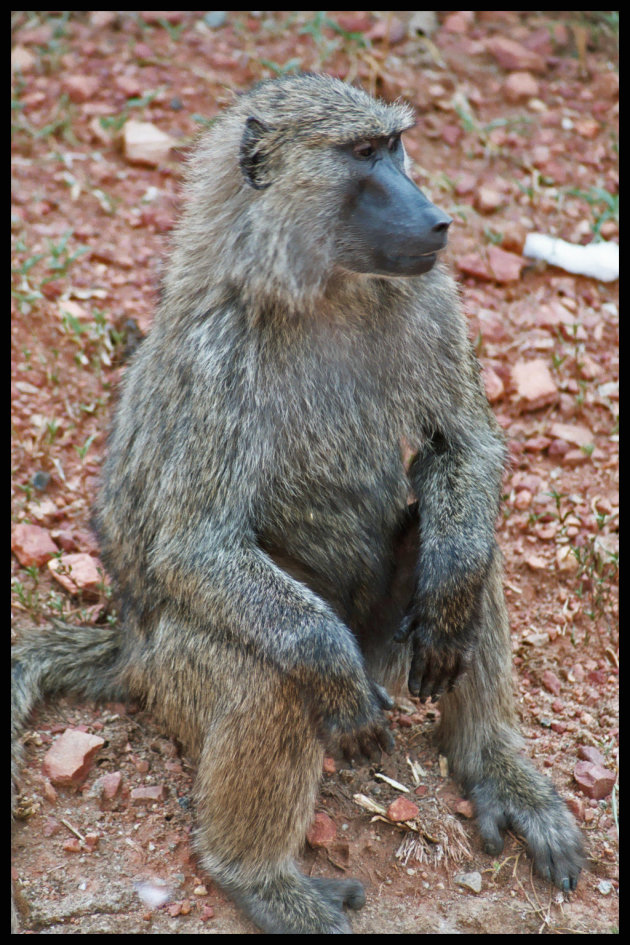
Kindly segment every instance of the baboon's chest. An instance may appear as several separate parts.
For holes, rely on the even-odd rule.
[[[408,485],[398,443],[391,428],[377,411],[324,408],[299,413],[295,404],[290,424],[287,415],[271,434],[273,440],[274,470],[259,524],[259,533],[264,543],[288,553],[319,573],[336,574],[340,582],[355,583],[365,575],[379,571],[406,500]]]

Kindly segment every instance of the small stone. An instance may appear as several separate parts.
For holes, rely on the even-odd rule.
[[[490,214],[506,204],[506,195],[495,188],[488,186],[481,186],[476,195],[475,204],[480,213]]]
[[[489,402],[494,403],[500,399],[504,393],[504,385],[502,380],[496,372],[489,365],[483,366],[482,374],[486,395]]]
[[[513,503],[515,507],[520,510],[524,510],[530,506],[533,497],[531,492],[526,489],[521,489],[516,495]]]
[[[67,75],[62,78],[62,89],[73,103],[78,104],[86,102],[98,92],[101,87],[101,80],[96,76],[82,74],[78,75]]]
[[[443,22],[442,27],[445,31],[457,34],[465,34],[474,23],[474,11],[457,11],[448,15]]]
[[[28,524],[19,524],[13,527],[11,539],[11,547],[18,560],[24,567],[41,566],[50,560],[59,550],[46,529],[39,526]]]
[[[455,883],[469,889],[475,893],[480,893],[482,886],[482,879],[481,875],[477,870],[469,873],[463,873],[455,875],[454,880]]]
[[[472,819],[474,816],[474,808],[471,802],[465,799],[459,799],[454,805],[453,809],[455,813],[468,819]]]
[[[100,843],[100,835],[95,833],[86,833],[85,838],[86,846],[90,852],[94,851]]]
[[[328,846],[335,838],[337,829],[335,823],[325,812],[316,813],[313,821],[306,834],[306,838],[310,846],[315,848]]]
[[[49,779],[45,778],[43,786],[43,792],[45,797],[48,802],[52,804],[56,803],[58,796],[56,791]]]
[[[522,270],[525,264],[525,259],[521,256],[504,250],[496,246],[491,246],[488,250],[488,263],[492,274],[495,280],[502,284],[519,281]]]
[[[401,796],[392,801],[387,810],[387,815],[388,819],[396,823],[404,822],[413,820],[419,815],[419,807],[405,797]]]
[[[578,756],[581,760],[585,760],[602,767],[606,766],[606,760],[602,754],[594,746],[586,745],[580,745],[578,748]]]
[[[133,789],[130,794],[131,802],[134,806],[144,806],[163,801],[166,795],[166,789],[164,784],[154,786],[146,786]]]
[[[542,676],[542,681],[545,688],[554,695],[558,695],[561,690],[561,683],[557,676],[550,670],[545,670]]]
[[[151,123],[128,120],[123,129],[123,150],[128,161],[132,163],[143,164],[156,167],[166,160],[171,150],[176,144],[176,140]]]
[[[54,817],[48,817],[44,823],[42,830],[44,836],[48,837],[56,835],[61,829],[61,825]]]
[[[330,756],[325,756],[323,763],[323,773],[331,775],[336,772],[336,764],[334,759]]]
[[[530,361],[519,361],[513,366],[511,374],[517,397],[528,409],[537,409],[557,400],[558,390],[547,363],[541,359],[535,359]]]
[[[560,439],[579,447],[585,447],[593,444],[593,432],[588,428],[582,425],[564,424],[559,422],[555,422],[550,425],[549,433],[552,438]]]
[[[25,73],[31,71],[35,66],[37,61],[35,56],[28,50],[22,46],[17,45],[11,50],[11,70],[14,72],[20,72]]]
[[[562,456],[562,465],[574,467],[586,464],[589,460],[591,454],[587,451],[579,449],[570,449]]]
[[[569,797],[566,800],[566,804],[578,821],[584,822],[585,818],[585,802],[583,798]]]
[[[603,368],[587,355],[582,355],[579,362],[578,367],[582,377],[588,380],[593,380],[600,376],[603,372]]]
[[[112,801],[117,794],[120,788],[122,780],[122,775],[120,771],[104,774],[96,780],[93,785],[90,793],[102,801]]]
[[[538,647],[546,645],[550,640],[550,635],[546,632],[533,632],[523,637],[523,643],[531,646]]]
[[[142,11],[141,16],[145,23],[152,24],[158,24],[163,20],[172,25],[176,25],[182,21],[183,15],[183,11],[179,10],[180,11]]]
[[[524,445],[525,451],[534,453],[543,451],[548,448],[551,442],[549,438],[541,435],[535,435],[528,438]]]
[[[546,61],[541,55],[506,37],[497,35],[490,38],[485,44],[487,50],[497,61],[502,68],[512,71],[528,71],[543,74],[546,70]]]
[[[570,447],[566,441],[560,439],[552,440],[548,448],[548,456],[561,458],[569,451]]]
[[[547,567],[547,561],[541,557],[533,555],[526,558],[526,563],[530,569],[536,571],[541,570],[545,570]]]
[[[579,567],[579,562],[570,545],[563,545],[556,550],[556,562],[559,571],[565,573],[573,573],[577,571]]]
[[[77,729],[67,728],[63,734],[56,740],[46,754],[42,766],[43,773],[49,778],[52,783],[59,786],[76,787],[85,779],[92,765],[94,755],[105,743],[104,739],[81,731]]]
[[[592,799],[599,800],[610,794],[615,783],[616,778],[615,774],[597,764],[594,764],[588,761],[579,761],[575,764],[573,775],[580,788],[586,796]]]
[[[457,261],[457,266],[465,275],[469,275],[479,279],[490,280],[493,278],[488,265],[484,259],[477,253],[470,253],[459,257]]]
[[[503,93],[507,101],[513,104],[525,101],[538,96],[539,92],[539,82],[528,72],[517,71],[511,73],[504,82],[503,89]]]
[[[28,514],[29,518],[33,519],[42,527],[46,527],[59,517],[59,510],[54,502],[49,498],[44,497],[29,506]]]
[[[36,490],[40,491],[45,490],[51,478],[50,473],[40,470],[35,472],[31,479],[31,483]]]
[[[105,580],[102,566],[97,559],[88,554],[82,553],[65,554],[48,562],[48,567],[54,579],[66,589],[70,594],[87,593],[94,593],[98,591],[99,587]]]
[[[583,118],[575,121],[575,131],[581,136],[588,139],[593,139],[599,134],[602,128],[601,124],[593,119],[589,118]]]

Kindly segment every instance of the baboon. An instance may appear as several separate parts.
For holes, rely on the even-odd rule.
[[[221,114],[189,162],[183,211],[154,324],[126,370],[94,512],[104,562],[118,593],[121,614],[116,629],[58,627],[25,636],[15,652],[16,731],[38,698],[57,692],[140,700],[196,760],[196,848],[203,866],[263,931],[325,933],[351,931],[343,907],[360,908],[366,900],[361,882],[304,877],[293,862],[313,813],[325,745],[336,737],[355,758],[392,744],[383,709],[393,706],[387,690],[406,682],[412,694],[440,701],[439,743],[454,775],[472,800],[486,848],[498,855],[508,825],[524,837],[538,872],[566,890],[575,888],[582,860],[580,834],[553,786],[520,754],[512,692],[509,632],[495,528],[506,449],[483,390],[454,281],[438,260],[452,219],[427,199],[411,180],[401,135],[415,123],[409,106],[381,102],[335,78],[306,74],[262,82]],[[412,446],[413,460],[404,462],[400,443]]]

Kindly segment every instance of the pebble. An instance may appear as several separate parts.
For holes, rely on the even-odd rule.
[[[86,777],[91,767],[95,754],[105,743],[104,739],[81,731],[77,729],[67,728],[63,734],[56,740],[46,754],[42,766],[43,774],[48,777],[53,784],[60,786],[78,786]]]
[[[49,561],[59,550],[46,529],[32,524],[18,524],[13,529],[11,539],[11,548],[23,567],[40,566]]]
[[[463,873],[455,875],[454,880],[455,883],[469,889],[475,893],[480,893],[482,886],[482,879],[481,875],[477,870],[469,873]]]
[[[587,761],[578,761],[574,767],[573,776],[580,788],[589,798],[598,800],[604,798],[610,794],[615,783],[616,779],[615,773],[608,770],[597,764]]]
[[[311,847],[326,847],[335,839],[337,830],[335,823],[326,813],[322,812],[316,813],[313,821],[306,834],[307,841]]]
[[[387,815],[388,819],[397,823],[413,820],[419,815],[419,808],[415,804],[404,797],[398,797],[390,804],[387,810]]]

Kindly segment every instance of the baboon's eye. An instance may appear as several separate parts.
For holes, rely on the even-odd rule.
[[[358,143],[353,148],[353,152],[354,156],[360,159],[366,159],[370,157],[375,153],[375,149],[371,143],[372,142],[366,140]]]
[[[401,140],[400,135],[395,135],[390,137],[387,141],[387,146],[388,150],[392,152],[397,150]]]

